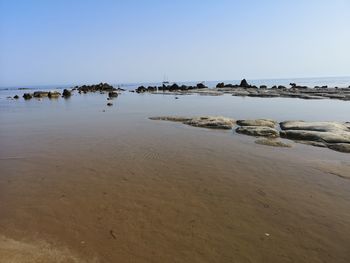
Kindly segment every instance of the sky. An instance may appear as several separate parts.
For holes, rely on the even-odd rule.
[[[295,0],[291,1],[271,0],[137,0],[49,0],[0,0],[0,86],[31,85],[86,84],[102,82],[120,83],[155,82],[163,81],[165,75],[168,81],[215,80],[280,78],[350,76],[350,0]]]

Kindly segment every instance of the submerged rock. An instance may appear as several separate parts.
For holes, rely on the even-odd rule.
[[[20,96],[16,95],[12,98],[17,99],[19,99],[19,97]]]
[[[256,140],[255,143],[258,144],[270,146],[277,147],[293,147],[289,144],[285,143],[281,141],[270,139],[258,139],[260,140]]]
[[[279,137],[279,132],[275,129],[270,127],[262,126],[241,126],[236,129],[236,132],[239,133],[252,136],[256,136],[269,137],[274,138]]]
[[[254,120],[238,120],[237,123],[238,125],[243,126],[264,126],[274,128],[276,124],[277,123],[273,120],[267,119],[256,119]]]
[[[148,119],[155,120],[171,121],[176,122],[185,122],[190,120],[192,119],[187,117],[171,116],[160,116],[158,117],[151,117]]]
[[[118,93],[116,92],[109,92],[108,94],[109,98],[114,98],[118,97]]]
[[[109,102],[108,104],[107,102],[107,106],[113,106],[113,103]]]
[[[179,122],[196,127],[208,128],[217,129],[232,129],[235,124],[235,122],[233,119],[220,116],[207,116],[190,118],[188,117],[166,116],[163,116],[159,117],[152,117],[149,119],[154,120],[161,120]]]

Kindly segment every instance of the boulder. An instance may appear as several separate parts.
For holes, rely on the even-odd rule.
[[[264,126],[274,128],[276,124],[276,122],[272,120],[268,119],[257,119],[253,120],[237,120],[237,124],[241,126]]]
[[[113,103],[109,102],[108,104],[107,102],[107,106],[113,106]]]
[[[23,98],[26,100],[28,100],[32,98],[32,94],[28,93],[24,93]]]
[[[66,89],[64,89],[62,95],[63,97],[67,98],[71,96],[71,91],[70,91]]]
[[[241,81],[239,86],[245,88],[249,88],[250,86],[247,81],[248,80],[245,79],[241,80]]]
[[[275,129],[270,127],[258,126],[241,126],[236,129],[236,132],[239,133],[252,136],[258,136],[269,137],[274,138],[279,137],[279,132]]]
[[[292,147],[291,145],[278,140],[270,139],[258,139],[260,140],[256,140],[255,143],[257,144],[269,146],[278,147]]]
[[[225,86],[225,85],[222,81],[220,84],[219,82],[216,86],[216,88],[224,88]]]
[[[12,98],[17,99],[19,99],[19,97],[20,96],[16,95]]]

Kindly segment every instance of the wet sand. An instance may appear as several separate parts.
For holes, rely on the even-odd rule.
[[[217,131],[185,126],[179,123],[157,122],[146,119],[147,112],[140,114],[140,108],[131,107],[126,110],[120,97],[115,108],[102,113],[99,102],[83,106],[85,114],[73,106],[74,98],[70,103],[49,105],[53,109],[40,116],[41,111],[35,103],[29,104],[29,111],[9,111],[10,117],[2,116],[0,162],[0,260],[6,262],[74,262],[350,262],[350,180],[346,178],[350,173],[350,155],[305,145],[293,144],[292,148],[276,148],[254,144],[255,139],[225,131]]]

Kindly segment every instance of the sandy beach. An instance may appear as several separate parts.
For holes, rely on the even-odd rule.
[[[240,113],[230,108],[235,106],[218,102],[234,98],[218,97],[185,96],[176,101],[171,96],[124,94],[113,101],[113,107],[107,107],[105,95],[75,95],[68,100],[48,100],[24,102],[8,102],[1,116],[0,187],[0,258],[5,262],[251,262],[348,262],[350,257],[350,215],[349,211],[350,197],[349,187],[350,161],[348,154],[296,143],[290,148],[278,148],[255,144],[254,137],[236,134],[229,130],[215,130],[198,128],[172,122],[151,121],[147,117],[173,112],[180,114],[192,107],[192,115],[212,113],[235,116]],[[287,118],[288,111],[279,113],[282,118]],[[216,100],[217,108],[207,107]],[[148,107],[156,102],[159,107],[155,109]]]

